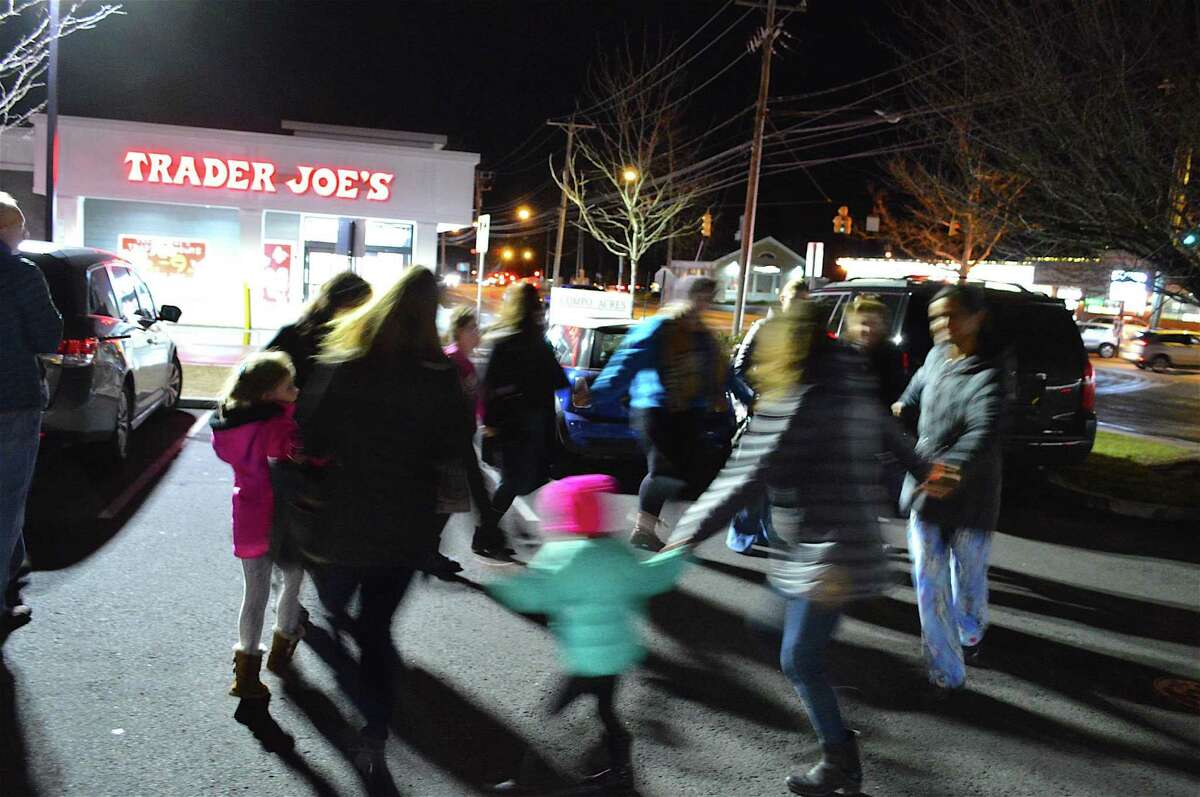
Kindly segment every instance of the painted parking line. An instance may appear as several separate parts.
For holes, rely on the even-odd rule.
[[[186,439],[192,439],[209,425],[210,420],[213,414],[214,410],[210,410],[201,414],[189,429],[186,435]]]
[[[526,523],[533,524],[540,523],[540,519],[524,497],[518,496],[514,501],[512,506]],[[481,462],[481,469],[485,478],[489,483],[489,489],[494,492],[500,480],[499,471],[489,465]]]
[[[201,414],[189,429],[186,435],[176,440],[106,507],[99,513],[98,518],[102,520],[110,520],[116,518],[132,500],[138,496],[149,484],[161,474],[182,449],[183,445],[206,428],[213,413],[209,411]]]

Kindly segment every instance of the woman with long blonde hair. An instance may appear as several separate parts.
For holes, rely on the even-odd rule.
[[[360,647],[365,721],[358,763],[368,769],[378,764],[388,732],[388,723],[394,703],[391,626],[393,617],[417,569],[430,560],[449,512],[459,510],[446,505],[445,473],[474,458],[471,416],[455,369],[442,352],[436,325],[440,288],[432,271],[414,265],[379,299],[340,317],[326,336],[317,369],[299,404],[298,417],[308,454],[331,460],[319,510],[296,536],[323,604],[332,617],[344,617],[355,591],[360,593],[359,614],[351,627]]]
[[[800,301],[762,326],[750,374],[760,394],[754,417],[722,472],[679,522],[667,548],[692,545],[726,528],[737,511],[767,499],[775,539],[769,581],[783,601],[782,668],[801,698],[824,751],[820,764],[786,779],[790,791],[803,795],[829,795],[840,789],[855,794],[863,779],[856,739],[843,722],[838,703],[824,670],[824,653],[847,602],[881,593],[888,583],[880,523],[886,501],[879,456],[889,448],[913,468],[921,468],[909,448],[906,452],[877,397],[877,387],[863,354],[826,336],[826,321],[812,302]]]

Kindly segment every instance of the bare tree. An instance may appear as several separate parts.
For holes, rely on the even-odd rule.
[[[988,171],[1012,176],[1022,188],[1008,234],[997,242],[997,250],[1012,255],[1098,255],[1106,250],[1119,250],[1154,263],[1175,281],[1200,294],[1200,251],[1187,236],[1200,225],[1200,62],[1200,6],[1192,0],[1147,0],[1134,4],[1113,0],[943,0],[923,5],[909,20],[916,44],[909,49],[912,110],[921,117],[920,130],[968,115],[972,141]]]
[[[29,31],[20,34],[7,53],[0,58],[0,130],[21,125],[45,107],[45,100],[31,102],[31,94],[37,96],[45,86],[42,79],[47,69],[51,35],[51,23],[48,3],[44,0],[3,0],[0,4],[0,25],[20,21]],[[90,4],[86,2],[73,2],[59,19],[58,38],[66,37],[78,31],[92,29],[105,18],[122,12],[119,3]]]
[[[968,118],[960,117],[947,126],[941,141],[917,154],[899,157],[888,163],[888,171],[896,188],[905,199],[902,208],[891,207],[884,192],[876,193],[875,212],[880,218],[882,235],[896,246],[912,255],[954,263],[963,280],[978,262],[985,260],[1012,230],[1015,222],[1014,206],[1028,183],[1028,179],[1000,171],[989,163],[980,146],[974,142]]]
[[[679,177],[676,173],[694,160],[694,152],[682,127],[681,112],[682,73],[665,63],[661,52],[636,51],[629,45],[614,55],[600,55],[590,77],[589,104],[578,116],[594,128],[580,131],[574,143],[574,150],[560,177],[552,156],[549,171],[578,211],[578,223],[609,251],[630,261],[631,284],[635,284],[639,261],[654,244],[687,234],[699,225],[699,201],[705,190],[704,176]]]

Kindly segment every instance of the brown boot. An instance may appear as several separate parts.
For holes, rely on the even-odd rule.
[[[659,552],[665,545],[658,536],[657,529],[659,522],[659,518],[646,512],[639,511],[629,541],[633,547],[653,552]]]
[[[290,670],[292,659],[299,642],[303,635],[303,625],[295,635],[290,636],[277,629],[274,632],[271,648],[267,659],[266,668],[276,675],[283,676]]]
[[[234,682],[229,691],[229,695],[244,699],[264,699],[270,697],[270,689],[260,681],[260,672],[262,661],[262,653],[251,654],[244,651],[235,650],[233,664]]]

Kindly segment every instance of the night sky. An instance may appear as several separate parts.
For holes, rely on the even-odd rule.
[[[457,2],[307,2],[204,0],[125,0],[126,14],[64,41],[60,57],[60,107],[63,114],[278,133],[280,119],[445,133],[452,148],[482,153],[483,165],[499,172],[496,188],[485,197],[485,208],[503,212],[523,197],[541,211],[557,205],[557,190],[547,177],[546,156],[563,147],[563,135],[545,127],[545,119],[569,114],[584,87],[589,60],[599,51],[644,36],[679,44],[716,13],[721,13],[677,60],[707,48],[687,69],[689,85],[699,85],[735,60],[764,18],[762,12],[709,0],[658,3],[600,0]],[[770,94],[779,97],[817,90],[870,76],[894,66],[882,41],[889,37],[890,18],[880,3],[809,0],[810,10],[787,18],[788,48],[778,50]],[[869,160],[838,163],[765,179],[757,235],[772,234],[803,250],[805,240],[827,234],[835,205],[847,202],[860,219],[870,205],[866,186],[879,165]],[[689,102],[688,122],[701,131],[755,101],[760,59],[747,55]],[[744,199],[744,184],[715,197],[716,233],[707,255],[717,256],[736,247],[732,237]],[[849,95],[834,95],[808,103],[780,102],[773,109],[773,122],[781,127],[796,120],[789,112],[828,108]],[[722,131],[731,144],[749,137],[751,113]],[[540,251],[545,244],[543,233],[528,241]]]

